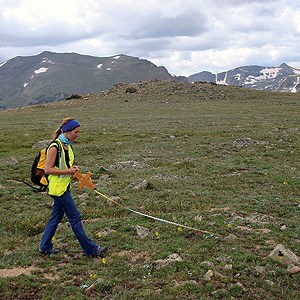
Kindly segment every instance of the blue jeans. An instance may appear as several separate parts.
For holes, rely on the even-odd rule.
[[[40,252],[48,251],[50,252],[53,248],[52,238],[54,237],[57,227],[59,223],[62,219],[65,213],[69,221],[71,227],[83,250],[86,255],[91,255],[95,253],[98,248],[97,244],[87,237],[82,225],[80,212],[79,212],[69,191],[67,191],[61,196],[50,196],[54,199],[54,203],[51,215],[49,219],[42,237],[40,245]]]

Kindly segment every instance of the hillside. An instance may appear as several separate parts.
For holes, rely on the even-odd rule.
[[[0,255],[0,287],[2,299],[176,299],[180,300],[203,299],[274,299],[299,299],[300,262],[299,213],[299,158],[300,136],[299,119],[300,107],[299,94],[271,92],[215,84],[152,80],[128,84],[117,84],[107,91],[88,95],[81,98],[0,111]],[[56,256],[41,256],[38,251],[40,239],[51,210],[52,202],[48,195],[35,192],[20,180],[29,180],[30,166],[38,150],[37,143],[49,140],[63,118],[69,116],[75,117],[81,124],[81,133],[73,146],[77,164],[83,173],[92,172],[92,178],[97,190],[123,206],[118,205],[87,188],[79,191],[77,183],[73,183],[71,191],[82,215],[84,227],[88,235],[98,243],[110,247],[105,260],[89,258],[83,255],[67,220],[63,219],[55,236],[54,243],[62,252]],[[125,207],[178,224],[166,223],[136,214]]]
[[[62,53],[44,52],[36,56],[18,57],[11,59],[0,66],[0,109],[14,108],[31,104],[53,102],[67,98],[74,94],[84,94],[100,92],[109,89],[116,83],[122,82],[127,83],[156,79],[165,80],[182,80],[179,78],[171,76],[164,67],[158,67],[149,61],[125,55],[118,55],[110,57],[96,57],[71,53]]]

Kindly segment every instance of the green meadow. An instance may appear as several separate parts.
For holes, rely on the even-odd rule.
[[[131,85],[119,84],[106,93],[86,95],[82,98],[0,112],[0,299],[228,299],[300,299],[300,273],[291,273],[288,265],[281,260],[268,257],[276,246],[281,244],[299,257],[300,253],[300,194],[299,189],[300,167],[299,158],[300,136],[300,94],[255,91],[243,88],[200,83],[192,84],[174,82],[152,81]],[[104,260],[85,257],[66,219],[59,226],[53,243],[62,251],[57,256],[42,256],[38,250],[40,239],[51,211],[52,199],[45,193],[37,193],[21,181],[30,181],[31,164],[39,149],[31,147],[41,140],[50,140],[64,117],[75,117],[81,124],[80,136],[73,145],[77,164],[83,173],[90,171],[98,191],[121,204],[115,204],[86,187],[79,191],[76,183],[72,183],[72,195],[79,208],[87,234],[101,245],[109,246],[109,251]],[[174,225],[129,212],[125,207],[178,224]],[[139,228],[144,229],[144,235],[140,235]],[[185,229],[185,225],[195,229]]]

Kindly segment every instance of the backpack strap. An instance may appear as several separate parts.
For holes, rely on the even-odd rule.
[[[46,153],[48,153],[49,149],[54,146],[55,147],[57,148],[57,153],[54,166],[59,168],[60,162],[59,163],[62,153],[62,145],[60,141],[58,140],[60,139],[55,139],[57,140],[54,140],[48,145],[46,149]]]

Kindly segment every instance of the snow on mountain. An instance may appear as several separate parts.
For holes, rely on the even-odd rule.
[[[236,68],[228,71],[215,74],[206,71],[194,74],[188,77],[189,82],[201,81],[212,82],[217,84],[241,86],[261,90],[292,92],[296,92],[300,91],[300,69],[291,67],[284,63],[277,67],[253,66],[245,66]]]

